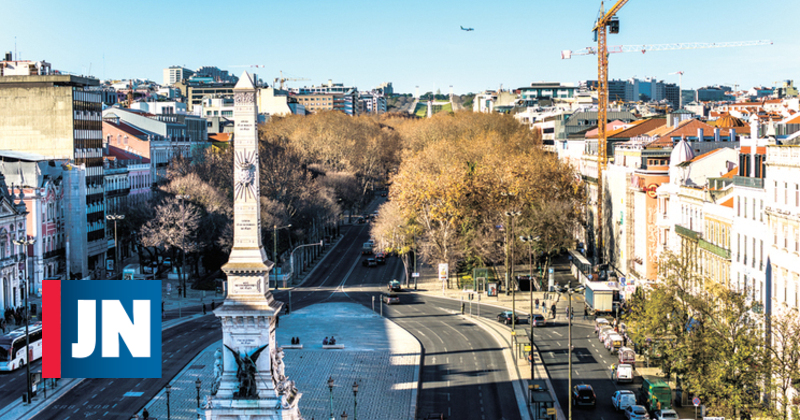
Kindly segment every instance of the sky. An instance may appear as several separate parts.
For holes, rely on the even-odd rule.
[[[597,56],[591,55],[561,60],[561,50],[578,50],[594,45],[591,29],[600,9],[600,0],[403,0],[285,0],[281,1],[85,0],[74,2],[59,0],[3,2],[4,25],[0,33],[0,51],[16,51],[18,59],[50,62],[55,69],[107,79],[144,78],[163,83],[163,69],[176,64],[192,69],[209,64],[239,75],[246,70],[271,83],[283,71],[285,77],[306,78],[310,81],[288,82],[291,87],[318,85],[331,80],[366,90],[391,81],[396,92],[409,93],[453,89],[455,93],[479,92],[488,89],[523,87],[537,81],[572,82],[597,78]],[[610,54],[610,79],[653,77],[678,84],[678,76],[669,74],[682,70],[684,90],[713,84],[738,85],[740,89],[756,86],[770,86],[787,79],[796,80],[800,69],[800,0],[749,1],[745,0],[630,0],[619,12],[620,34],[609,34],[608,46],[623,45],[771,40],[774,44],[765,46]],[[460,26],[475,28],[471,33],[460,30]]]

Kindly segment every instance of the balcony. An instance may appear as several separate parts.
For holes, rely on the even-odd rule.
[[[733,182],[735,186],[739,186],[744,187],[758,189],[764,189],[764,182],[763,178],[754,178],[739,176],[733,176]]]
[[[680,235],[691,239],[696,241],[700,239],[702,236],[702,234],[679,225],[675,225],[675,229],[676,233]]]
[[[700,248],[710,252],[722,258],[729,260],[731,259],[731,251],[718,246],[705,240],[701,238],[698,242]],[[745,265],[746,263],[746,256],[745,258]]]
[[[63,248],[59,249],[45,252],[42,258],[45,260],[52,258],[61,257],[65,256],[65,250],[66,249]]]

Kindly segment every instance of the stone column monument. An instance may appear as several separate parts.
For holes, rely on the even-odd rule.
[[[250,75],[245,71],[234,89],[234,243],[229,261],[221,268],[227,274],[228,297],[214,313],[221,320],[224,346],[221,350],[221,361],[215,368],[215,381],[205,406],[205,420],[301,420],[298,403],[301,395],[284,373],[282,349],[278,348],[275,339],[276,318],[284,304],[273,299],[268,286],[268,274],[273,265],[267,258],[261,242],[260,227],[259,174],[256,90]]]

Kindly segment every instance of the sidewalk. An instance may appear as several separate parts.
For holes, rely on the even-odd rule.
[[[331,395],[326,382],[330,376],[334,379],[333,408],[337,415],[345,410],[351,416],[354,405],[352,383],[359,383],[358,397],[358,417],[374,420],[404,418],[413,419],[416,411],[417,392],[421,347],[412,335],[387,319],[381,317],[362,305],[351,303],[324,303],[310,306],[281,316],[276,338],[278,345],[289,345],[292,336],[300,338],[303,349],[284,349],[287,376],[296,381],[297,388],[303,394],[299,403],[303,418],[329,418]],[[200,400],[202,405],[213,381],[214,352],[222,346],[220,341],[205,349],[171,381],[170,417],[177,420],[196,420],[197,392],[195,382],[198,377],[201,381]],[[166,395],[163,390],[145,406],[152,418],[167,419]],[[322,349],[323,337],[335,336],[344,349]],[[394,411],[385,410],[392,406]]]

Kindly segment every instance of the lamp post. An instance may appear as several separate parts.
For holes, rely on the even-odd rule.
[[[25,341],[25,357],[26,375],[27,379],[26,384],[26,398],[29,405],[31,404],[32,391],[31,384],[30,368],[29,329],[29,306],[28,302],[29,288],[29,280],[25,279],[21,274],[21,282],[23,282],[25,286],[25,309],[24,313],[26,338]],[[27,269],[27,250],[29,245],[33,245],[35,243],[35,239],[28,240],[12,240],[16,245],[23,246],[25,251],[26,267]]]
[[[186,281],[185,264],[186,260],[185,241],[185,200],[192,197],[189,195],[178,195],[175,197],[181,200],[182,230],[181,228],[182,238],[181,243],[182,249],[181,274],[183,293],[183,297],[186,298]]]
[[[572,354],[572,308],[571,304],[572,300],[572,293],[581,292],[585,287],[581,285],[574,288],[568,288],[562,289],[561,293],[567,292],[568,296],[568,331],[568,383],[568,396],[569,414],[568,419],[572,420]]]
[[[293,225],[289,224],[288,225],[280,227],[273,225],[273,263],[277,266],[277,231],[280,229],[286,229],[291,227]],[[277,276],[277,272],[273,267],[275,286],[275,290],[279,289],[278,288]]]
[[[167,398],[167,420],[171,420],[170,405],[170,399],[171,385],[167,384],[165,387]]]
[[[199,410],[200,406],[200,394],[201,384],[201,380],[198,376],[195,382],[195,384],[197,392],[197,407]]]
[[[533,324],[534,322],[533,289],[532,264],[532,242],[540,240],[539,236],[532,237],[530,236],[520,236],[520,240],[529,244],[529,277],[530,299],[530,314],[531,350],[531,378],[535,380],[535,369],[533,357],[533,351],[535,347],[535,341]]]
[[[290,256],[291,276],[289,277],[293,278],[294,271],[293,256],[294,252],[298,249],[303,247],[318,246],[323,246],[324,244],[322,240],[318,243],[300,245],[296,247],[291,251]]]
[[[509,238],[513,240],[514,236],[513,231],[513,218],[521,215],[521,211],[506,211],[505,213],[511,233],[510,236],[507,229],[505,233],[506,241],[506,263],[505,268],[507,285],[506,294],[512,293],[512,313],[511,322],[512,328],[512,335],[515,329],[516,313],[515,306],[516,286],[513,280],[513,248],[511,245]],[[511,248],[511,254],[509,260],[509,248]],[[510,290],[513,286],[514,291]],[[514,284],[514,286],[509,285]]]
[[[116,259],[115,266],[115,274],[120,272],[121,262],[119,256],[119,250],[117,232],[117,221],[126,219],[124,215],[110,214],[105,216],[107,220],[113,220],[114,224],[114,236],[115,258]]]
[[[335,418],[333,412],[333,403],[332,394],[334,383],[334,379],[333,381],[332,376],[330,376],[327,382],[328,388],[329,386],[330,398],[330,417],[329,415],[330,420],[335,420]]]
[[[341,420],[346,420],[348,419],[348,415],[347,415],[346,411],[343,411],[342,415],[341,413]]]
[[[352,387],[352,388],[354,396],[354,409],[353,420],[357,420],[357,394],[359,386],[357,382],[355,380]]]

